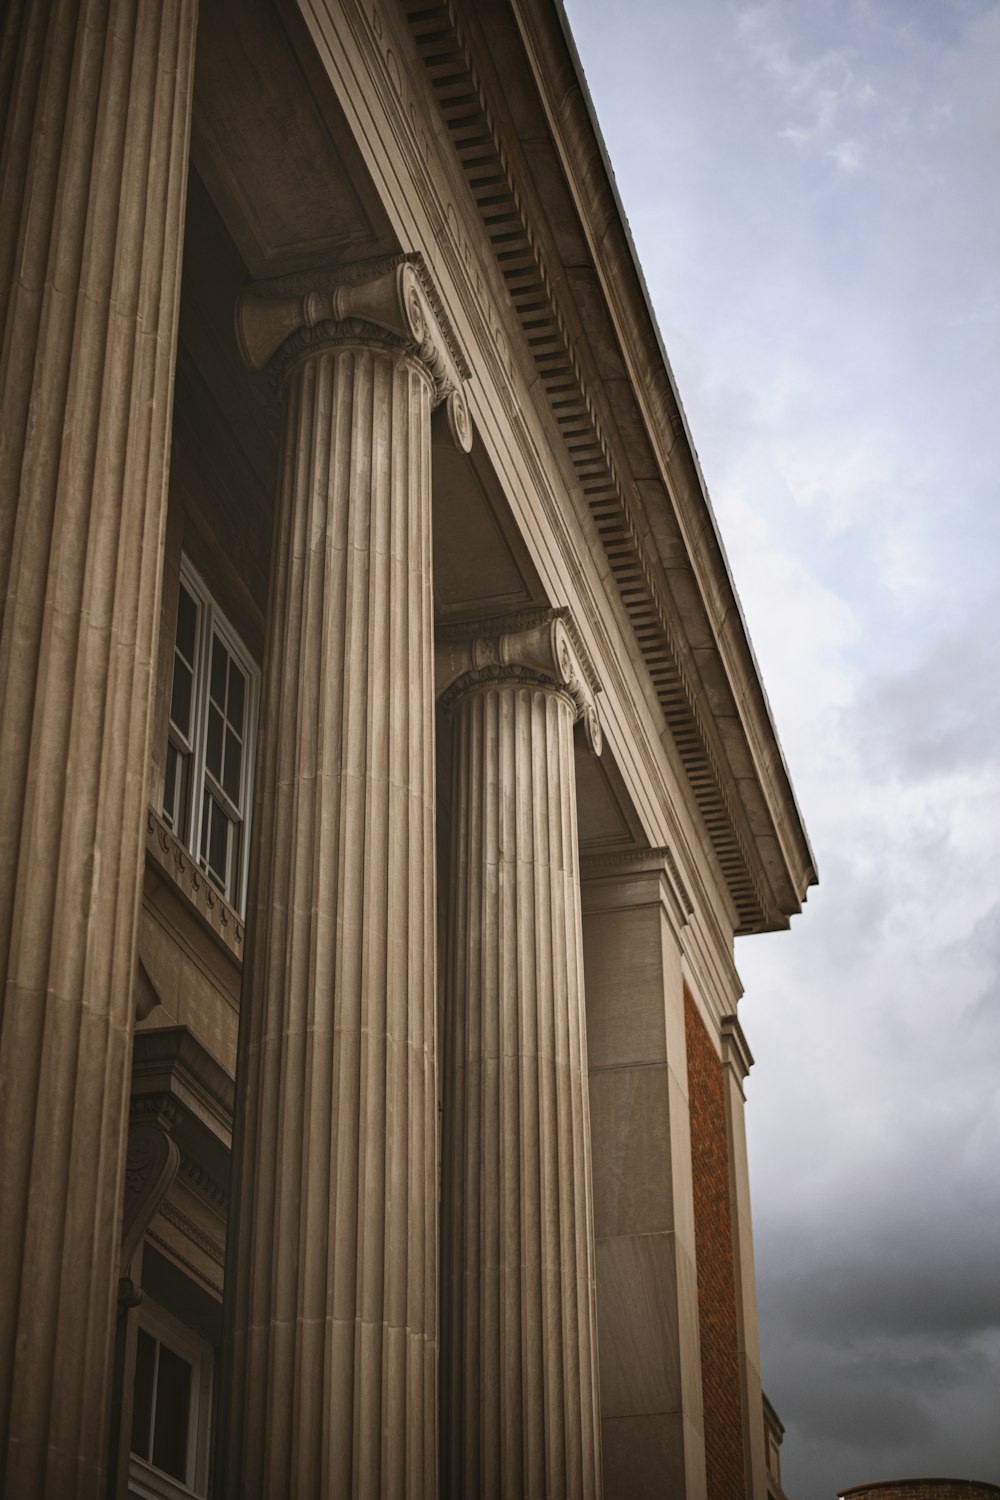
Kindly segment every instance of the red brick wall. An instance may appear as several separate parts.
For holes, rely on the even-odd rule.
[[[879,1482],[873,1485],[856,1487],[839,1493],[843,1497],[859,1500],[870,1496],[872,1500],[981,1500],[1000,1495],[1000,1486],[974,1481],[939,1479],[934,1478]]]
[[[724,1070],[691,996],[685,988],[685,1012],[692,1149],[695,1230],[708,1500],[746,1500],[737,1326],[736,1297]]]

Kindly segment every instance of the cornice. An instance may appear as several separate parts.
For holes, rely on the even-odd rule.
[[[168,1199],[161,1204],[159,1211],[162,1217],[203,1253],[220,1267],[224,1266],[225,1250],[220,1239],[210,1234]]]
[[[235,1088],[233,1078],[185,1025],[138,1029],[134,1037],[132,1075],[132,1113],[136,1115],[148,1112],[153,1101],[168,1100],[170,1109],[177,1115],[177,1123],[187,1119],[198,1136],[210,1137],[228,1153],[231,1141]],[[188,1154],[197,1159],[202,1153],[189,1150]]]
[[[413,3],[406,6],[414,36],[485,231],[492,244],[517,317],[586,504],[590,509],[616,584],[736,910],[739,932],[787,924],[812,873],[775,858],[779,834],[765,835],[768,757],[757,755],[753,777],[744,766],[732,766],[659,555],[649,539],[649,523],[613,419],[609,419],[600,381],[563,268],[544,241],[545,216],[510,122],[497,120],[503,87],[487,84],[490,62],[481,41],[472,45],[482,12],[462,2],[430,7]],[[664,422],[669,444],[689,441],[678,404]],[[778,762],[781,755],[768,718],[771,739]]]
[[[670,588],[690,587],[701,625],[710,628],[717,657],[705,682],[713,714],[726,723],[725,748],[747,808],[749,824],[768,870],[789,882],[792,902],[785,916],[796,910],[817,878],[814,858],[800,813],[696,451],[632,239],[561,0],[511,0],[557,152],[589,242],[594,266],[629,378],[623,385],[644,427],[651,454],[664,480],[657,511],[672,511],[686,550],[687,565],[674,570],[672,544],[664,565]],[[742,736],[734,755],[733,729]]]
[[[199,1264],[181,1252],[171,1235],[162,1233],[155,1220],[153,1224],[146,1232],[146,1238],[160,1247],[171,1260],[184,1267],[187,1272],[211,1290],[221,1302],[223,1292],[222,1277],[208,1274],[204,1266]],[[172,1224],[184,1243],[188,1237]]]

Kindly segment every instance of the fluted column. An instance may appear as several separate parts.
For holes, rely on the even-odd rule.
[[[452,348],[419,261],[399,258],[353,273],[370,279],[345,285],[331,276],[278,282],[242,300],[238,323],[245,355],[280,383],[284,428],[262,718],[254,858],[241,1020],[230,1258],[227,1265],[228,1349],[222,1444],[223,1493],[233,1497],[433,1497],[436,1491],[437,1115],[435,1016],[434,705],[431,566],[431,412],[446,401],[459,442],[471,438]]]
[[[573,738],[574,721],[583,716],[597,749],[600,733],[583,656],[561,616],[552,613],[540,623],[511,622],[511,628],[439,646],[439,686],[445,684],[453,725],[451,893],[446,998],[443,1156],[442,1489],[448,1499],[511,1497],[586,1500],[601,1493],[596,1344],[595,1273]]]
[[[119,1252],[134,977],[169,428],[176,334],[196,5],[189,0],[10,0],[0,40],[0,370],[0,970],[4,980],[0,1032],[0,1490],[11,1497],[89,1497],[103,1493]]]

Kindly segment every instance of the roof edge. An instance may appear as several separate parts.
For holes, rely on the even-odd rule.
[[[691,487],[700,504],[705,525],[696,529],[710,544],[715,583],[730,604],[722,617],[739,620],[739,631],[729,631],[727,642],[719,620],[712,620],[721,656],[736,654],[742,661],[725,663],[731,682],[735,675],[753,688],[751,701],[741,700],[752,712],[757,739],[770,743],[775,754],[770,776],[757,753],[753,757],[763,789],[775,791],[787,809],[783,842],[790,873],[801,902],[818,879],[815,858],[796,796],[717,521],[678,388],[616,182],[614,172],[563,0],[544,0],[557,19],[578,92],[579,103],[603,174],[603,187],[613,206],[616,225],[628,257],[636,300],[666,380],[676,441],[682,442],[695,484]],[[584,173],[564,135],[560,151],[565,166],[573,165],[578,185],[587,179],[593,184],[593,173]],[[516,9],[540,9],[538,0],[512,0]],[[563,94],[563,104],[572,108],[571,96]],[[732,671],[733,664],[744,669],[737,674]],[[550,126],[558,133],[550,111]],[[738,704],[742,696],[734,692]]]

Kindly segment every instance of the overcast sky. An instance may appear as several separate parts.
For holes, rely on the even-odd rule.
[[[713,502],[822,878],[790,933],[738,941],[737,960],[747,989],[740,1014],[757,1062],[747,1088],[764,1384],[786,1426],[782,1473],[790,1500],[828,1500],[842,1487],[912,1474],[1000,1479],[1000,504],[1000,2],[961,0],[567,0],[570,19]]]

